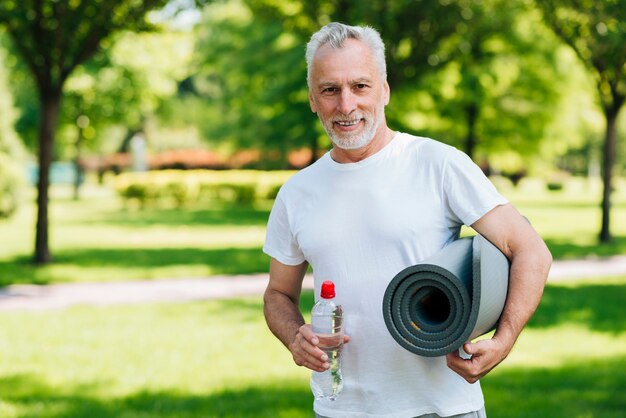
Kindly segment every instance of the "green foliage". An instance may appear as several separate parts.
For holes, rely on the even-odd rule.
[[[25,186],[24,171],[21,164],[15,162],[12,158],[1,152],[0,153],[0,219],[11,216],[18,208],[22,199],[23,190]]]
[[[380,30],[387,44],[389,81],[392,87],[414,89],[419,78],[432,69],[428,59],[453,32],[461,10],[460,2],[380,2],[315,2],[293,1],[286,2],[241,0],[213,6],[207,9],[204,21],[199,30],[198,57],[199,73],[194,79],[196,90],[201,97],[210,102],[202,116],[203,133],[210,142],[230,143],[240,147],[254,146],[267,150],[280,150],[284,167],[286,151],[309,146],[315,154],[319,148],[328,146],[329,142],[309,108],[305,79],[304,47],[311,34],[323,24],[333,20],[357,24],[369,24]],[[185,104],[198,103],[186,97]],[[407,126],[396,122],[398,129]]]
[[[275,197],[278,189],[293,172],[287,171],[227,170],[192,170],[186,171],[166,170],[141,173],[125,173],[118,176],[116,180],[116,187],[118,194],[128,202],[137,201],[142,208],[157,206],[191,207],[212,202],[226,202],[249,205],[259,200],[271,199]]]
[[[432,59],[436,52],[449,36],[455,33],[456,27],[467,6],[467,1],[400,0],[396,1],[376,0],[340,1],[323,0],[319,1],[293,0],[287,1],[265,0],[248,2],[256,14],[283,22],[285,30],[299,35],[306,42],[312,34],[329,21],[338,21],[353,25],[368,25],[378,29],[385,43],[388,65],[388,78],[392,89],[412,86],[424,75],[432,70]]]
[[[306,67],[304,61],[304,39],[290,31],[285,31],[280,21],[265,19],[254,14],[244,2],[232,1],[227,3],[212,5],[206,9],[202,23],[198,28],[196,51],[198,72],[193,78],[194,89],[198,97],[210,104],[198,122],[207,141],[213,144],[228,144],[232,147],[243,148],[254,148],[279,151],[279,160],[272,163],[276,169],[287,167],[287,154],[289,150],[305,147],[316,148],[321,131],[309,106],[306,88]],[[193,99],[188,96],[183,98],[185,103]],[[266,164],[271,163],[265,158]]]
[[[5,31],[0,31],[0,53],[2,56],[2,64],[8,80],[5,92],[8,98],[9,92],[13,99],[14,105],[20,111],[16,112],[16,118],[14,127],[25,149],[36,150],[37,129],[39,118],[38,99],[34,81],[30,76],[28,67],[20,58],[18,52]]]
[[[604,108],[614,107],[616,101],[623,103],[626,93],[626,34],[626,0],[608,0],[600,2],[594,2],[586,0],[551,0],[537,2],[538,7],[543,10],[545,18],[560,38],[570,45],[589,69],[593,72],[597,79],[599,95]]]
[[[95,53],[103,39],[111,33],[124,29],[139,30],[148,28],[143,17],[147,11],[166,4],[164,0],[154,0],[141,2],[127,1],[80,0],[67,2],[45,1],[33,4],[11,0],[3,1],[0,10],[0,19],[6,27],[22,57],[27,64],[40,88],[49,87],[60,89],[75,67]]]
[[[489,163],[492,168],[509,173],[529,168],[529,162],[535,158],[545,142],[552,139],[545,134],[547,126],[552,122],[562,94],[572,85],[568,71],[559,71],[558,43],[544,25],[534,9],[528,9],[523,1],[491,1],[466,2],[455,30],[429,59],[432,64],[431,71],[419,80],[419,89],[400,91],[403,100],[390,104],[389,112],[393,120],[397,120],[408,129],[417,131],[461,148],[479,163]]]
[[[0,219],[8,217],[18,208],[25,185],[25,172],[21,164],[25,161],[25,153],[22,145],[18,138],[14,129],[14,123],[17,116],[17,112],[13,105],[12,97],[8,92],[8,81],[4,65],[5,59],[4,51],[0,50]]]
[[[19,113],[14,106],[14,101],[9,88],[9,79],[6,66],[6,52],[0,47],[0,152],[9,155],[16,157],[22,157],[23,151],[23,146],[14,129],[14,125]]]

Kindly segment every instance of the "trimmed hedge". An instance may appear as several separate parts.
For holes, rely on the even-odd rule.
[[[251,204],[259,200],[274,199],[280,187],[296,171],[224,170],[165,170],[136,173],[132,172],[123,173],[117,176],[115,186],[118,193],[126,202],[136,202],[142,207],[166,206],[185,207],[199,203],[215,201],[240,204]]]

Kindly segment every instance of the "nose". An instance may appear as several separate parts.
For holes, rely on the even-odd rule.
[[[345,115],[348,115],[353,112],[356,108],[356,97],[350,89],[342,89],[341,93],[338,98],[337,109],[339,112]]]

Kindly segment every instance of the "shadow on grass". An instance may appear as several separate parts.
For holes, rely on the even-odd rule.
[[[185,265],[189,266],[196,265],[207,266],[213,274],[223,274],[227,275],[256,273],[268,271],[269,260],[259,247],[249,248],[199,249],[193,248],[136,249],[132,248],[120,249],[106,249],[91,248],[80,250],[60,251],[55,254],[54,263],[48,266],[37,266],[31,263],[31,257],[18,257],[13,259],[0,261],[0,286],[19,283],[45,284],[59,280],[55,276],[54,268],[64,265],[79,268],[113,267],[118,268],[140,268],[144,269]]]
[[[626,328],[626,317],[624,307],[626,299],[626,283],[604,283],[600,284],[581,284],[574,287],[553,285],[547,285],[541,303],[528,325],[533,328],[543,328],[552,327],[567,322],[583,325],[591,330],[615,333],[622,333]]]
[[[18,414],[20,418],[101,418],[136,417],[168,418],[227,417],[237,418],[252,417],[281,417],[285,418],[312,417],[312,397],[306,384],[298,381],[249,387],[239,390],[226,390],[216,393],[194,395],[179,393],[175,390],[156,392],[145,391],[121,398],[109,398],[92,395],[98,388],[82,387],[58,388],[29,375],[18,375],[0,379],[0,389],[4,403],[12,405],[25,412]]]
[[[180,393],[176,390],[154,392],[144,391],[121,398],[107,398],[92,394],[100,391],[97,386],[77,386],[61,388],[43,382],[30,375],[17,375],[0,379],[0,391],[3,395],[3,403],[24,412],[19,414],[19,418],[84,418],[144,417],[159,418],[223,417],[235,418],[254,417],[290,418],[311,417],[312,398],[306,383],[301,381],[290,381],[277,384],[272,382],[238,389],[228,389],[215,393],[193,395]],[[481,382],[485,394],[488,414],[493,417],[508,418],[599,417],[606,418],[624,417],[623,412],[626,408],[626,397],[622,396],[622,389],[626,384],[626,356],[599,361],[571,364],[554,368],[521,368],[496,370]]]
[[[599,243],[593,246],[581,245],[566,240],[554,239],[545,239],[546,244],[552,253],[555,259],[578,259],[592,256],[603,257],[607,257],[626,254],[626,237],[614,237],[611,243],[603,244]]]
[[[626,384],[626,357],[616,357],[603,360],[572,364],[561,367],[545,369],[521,368],[496,370],[481,381],[486,400],[487,414],[494,417],[505,418],[516,418],[591,417],[614,418],[623,417],[626,410],[626,398],[623,394],[623,389]]]

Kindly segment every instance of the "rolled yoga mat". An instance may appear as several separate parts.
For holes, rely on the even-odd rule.
[[[383,300],[383,314],[387,328],[392,336],[402,347],[418,355],[433,357],[445,355],[461,348],[463,344],[494,329],[503,309],[507,293],[510,266],[508,260],[501,251],[482,236],[477,236],[458,239],[421,263],[407,268],[396,275],[388,285]]]

